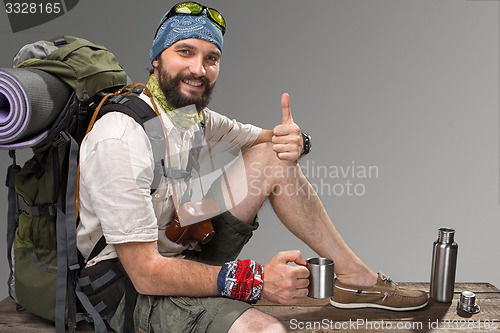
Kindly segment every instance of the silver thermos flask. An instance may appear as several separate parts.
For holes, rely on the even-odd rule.
[[[455,230],[448,228],[440,228],[437,241],[433,242],[433,251],[430,284],[430,295],[433,300],[444,303],[451,302],[453,298],[455,279],[458,245],[454,240]]]

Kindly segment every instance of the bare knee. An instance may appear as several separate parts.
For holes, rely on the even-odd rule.
[[[246,151],[244,155],[248,153],[256,156],[255,160],[264,162],[267,165],[277,165],[286,164],[290,165],[290,162],[286,161],[283,161],[278,158],[276,153],[273,148],[274,144],[270,142],[265,142],[267,143],[262,143],[255,146]]]
[[[285,181],[291,176],[294,177],[300,172],[300,167],[296,162],[278,159],[276,152],[274,152],[272,143],[262,143],[255,146],[246,151],[243,155],[248,172],[247,177],[248,175],[252,179],[262,178],[262,180],[267,180],[268,182],[277,183]]]
[[[227,333],[238,333],[242,332],[247,333],[286,333],[287,331],[285,327],[275,318],[258,310],[254,308],[251,308],[244,312],[233,324]]]

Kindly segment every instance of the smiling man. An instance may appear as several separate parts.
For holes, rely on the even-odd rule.
[[[156,75],[163,93],[170,106],[174,108],[181,108],[188,105],[194,104],[199,111],[208,106],[211,94],[217,77],[219,73],[219,66],[221,55],[219,48],[213,48],[211,43],[205,44],[203,40],[194,39],[190,41],[179,41],[164,51],[158,58],[153,61],[154,65],[157,70]],[[187,61],[190,61],[188,74],[184,73],[187,65]],[[195,59],[201,55],[207,59]],[[168,69],[162,64],[168,64]]]
[[[153,67],[148,84],[152,99],[143,93],[141,98],[160,111],[167,142],[163,177],[158,188],[151,194],[154,161],[149,140],[141,126],[129,117],[119,112],[110,112],[100,119],[81,145],[80,211],[81,223],[78,228],[78,247],[87,260],[86,271],[97,280],[112,266],[118,265],[132,282],[139,295],[124,294],[122,286],[109,293],[106,300],[94,298],[94,302],[102,301],[110,306],[102,313],[116,331],[126,331],[123,319],[132,306],[135,332],[287,332],[279,321],[250,306],[262,297],[283,304],[296,304],[308,294],[308,271],[300,251],[279,252],[264,266],[252,260],[237,260],[241,250],[258,227],[257,214],[264,201],[269,200],[280,221],[294,234],[320,255],[334,260],[337,279],[333,306],[345,308],[376,307],[393,310],[415,310],[428,304],[426,292],[401,290],[386,276],[373,272],[351,251],[334,226],[319,198],[297,164],[297,160],[309,151],[310,138],[301,132],[291,115],[289,96],[284,93],[281,100],[282,123],[268,130],[234,121],[207,108],[220,68],[226,22],[218,11],[192,2],[177,4],[163,16],[153,42],[150,58]],[[210,188],[204,197],[204,202],[215,202],[219,210],[209,219],[215,232],[212,239],[170,238],[169,231],[180,226],[183,212],[196,209],[190,199],[191,173],[197,173],[191,167],[215,142],[242,150],[240,157]],[[104,234],[107,246],[95,256],[90,254]],[[198,150],[199,137],[203,138],[203,149]],[[278,172],[287,169],[295,172]]]

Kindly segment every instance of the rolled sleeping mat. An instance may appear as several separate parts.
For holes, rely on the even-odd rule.
[[[47,137],[49,128],[64,108],[72,93],[72,88],[56,77],[41,70],[25,68],[0,68],[0,149],[14,149],[26,147],[33,147]]]

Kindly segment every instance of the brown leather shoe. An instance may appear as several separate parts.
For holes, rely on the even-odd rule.
[[[330,301],[333,306],[346,309],[365,308],[369,307],[397,311],[409,311],[419,309],[425,307],[428,303],[428,297],[427,292],[415,290],[408,290],[400,289],[389,277],[379,272],[377,283],[371,287],[357,286],[344,284],[336,280],[334,286],[334,294]]]

